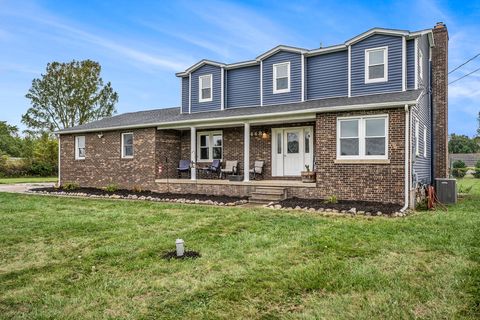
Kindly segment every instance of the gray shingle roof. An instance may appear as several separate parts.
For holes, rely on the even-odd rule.
[[[380,94],[352,97],[342,97],[314,100],[298,103],[293,103],[278,105],[235,108],[216,111],[187,114],[180,114],[180,107],[150,110],[120,114],[82,125],[64,129],[56,132],[61,134],[72,132],[110,130],[123,128],[142,127],[153,127],[168,123],[169,124],[204,121],[213,121],[221,119],[239,120],[247,118],[267,116],[275,114],[288,113],[295,113],[324,112],[333,107],[349,107],[365,105],[365,109],[371,108],[374,104],[390,104],[394,106],[404,103],[414,103],[420,95],[421,90],[410,91]]]

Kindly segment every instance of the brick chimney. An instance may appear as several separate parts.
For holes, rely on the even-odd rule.
[[[433,178],[448,178],[448,163],[448,39],[448,33],[446,25],[442,22],[438,22],[433,29],[434,46],[432,49],[432,91],[433,135]]]

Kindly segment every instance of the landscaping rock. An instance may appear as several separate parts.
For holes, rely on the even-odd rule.
[[[349,210],[348,209],[348,213],[355,215],[356,215],[357,211],[358,210],[354,207],[352,208]]]
[[[301,210],[301,207],[299,206],[297,206],[293,209],[297,210]]]
[[[274,205],[274,209],[280,209],[283,207],[279,204],[275,204],[277,205]]]
[[[382,212],[381,211],[377,211],[376,214],[377,216],[381,216],[382,214]]]

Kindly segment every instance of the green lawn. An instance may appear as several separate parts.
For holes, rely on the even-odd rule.
[[[0,318],[83,319],[119,318],[170,319],[262,318],[313,319],[317,318],[386,319],[420,318],[426,319],[478,318],[479,314],[480,288],[480,183],[471,179],[461,183],[476,184],[467,198],[446,212],[420,212],[406,218],[324,217],[313,213],[276,211],[267,209],[227,208],[125,201],[60,198],[0,193]],[[199,251],[203,256],[196,260],[161,260],[161,254],[173,249],[176,238],[184,238],[189,249]]]
[[[7,184],[26,183],[31,183],[52,182],[57,182],[59,178],[55,177],[21,177],[17,178],[0,178],[0,184]]]

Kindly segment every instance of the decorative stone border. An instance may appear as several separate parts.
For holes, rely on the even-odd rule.
[[[79,192],[71,192],[57,191],[53,192],[43,191],[27,190],[28,193],[42,194],[47,195],[66,196],[70,196],[90,198],[113,199],[138,200],[144,201],[163,202],[177,203],[188,204],[199,204],[219,206],[233,206],[242,205],[248,203],[248,200],[243,199],[232,202],[221,202],[210,200],[201,200],[197,199],[193,200],[182,198],[180,193],[178,198],[159,197],[145,196],[138,196],[134,194],[129,194],[128,196],[124,196],[116,194],[109,195],[109,194],[102,195],[90,194]]]
[[[312,207],[302,207],[298,206],[294,207],[284,207],[280,204],[276,202],[271,202],[263,206],[266,208],[278,210],[294,210],[308,212],[315,212],[325,214],[340,214],[354,216],[358,215],[361,216],[370,216],[377,217],[375,216],[392,217],[403,217],[407,216],[410,212],[409,211],[401,212],[396,212],[388,214],[385,214],[380,211],[373,212],[363,211],[358,210],[354,207],[348,210],[340,210],[328,208],[322,208],[316,209]]]

